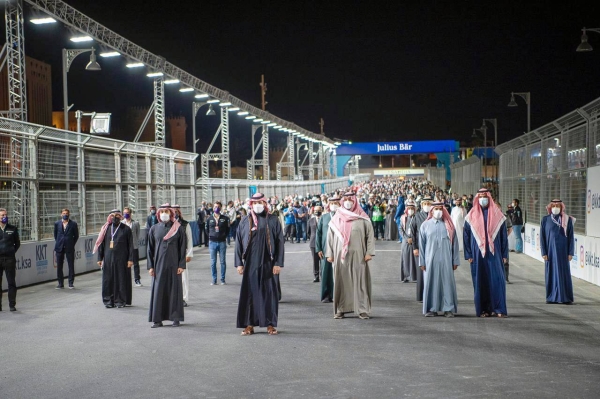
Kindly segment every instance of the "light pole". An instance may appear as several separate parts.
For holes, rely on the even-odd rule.
[[[197,143],[200,139],[196,139],[196,120],[197,114],[200,108],[208,103],[205,101],[192,101],[192,115],[193,147],[192,153],[197,154],[196,147]],[[206,114],[210,116],[215,115],[212,104]],[[197,175],[197,171],[196,160],[194,160],[194,168]]]
[[[68,103],[68,93],[67,74],[69,71],[71,65],[76,57],[82,53],[91,52],[90,61],[86,66],[86,70],[93,71],[100,71],[101,67],[96,60],[95,49],[91,48],[89,49],[63,49],[62,53],[63,85],[63,95],[64,117],[64,130],[69,130],[68,121],[68,114],[70,107]]]
[[[472,137],[477,137],[476,131],[477,132],[478,131],[483,132],[484,138],[484,179],[487,179],[487,156],[486,149],[487,143],[486,145],[487,139],[487,129],[484,124],[484,128],[477,128],[473,129],[473,132]]]
[[[515,100],[515,95],[516,95],[524,99],[527,105],[527,132],[531,132],[531,124],[530,111],[531,97],[530,92],[525,92],[519,93],[515,92],[511,92],[511,99],[508,105],[510,107],[517,107],[518,105]]]
[[[497,145],[498,147],[497,128],[497,121],[496,117],[491,119],[483,119],[483,123],[481,129],[485,131],[484,135],[488,134],[487,133],[487,127],[486,122],[490,122],[494,127],[494,140],[493,145],[494,149]],[[494,177],[497,181],[497,162],[495,163],[494,172]],[[487,142],[485,143],[486,147],[486,155],[487,153]]]
[[[575,51],[580,52],[589,52],[593,51],[593,47],[588,43],[588,37],[586,33],[588,31],[597,32],[595,33],[600,33],[600,28],[587,28],[586,30],[585,26],[582,30],[581,42]]]

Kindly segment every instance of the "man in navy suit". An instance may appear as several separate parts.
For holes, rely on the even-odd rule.
[[[74,289],[74,276],[75,274],[74,267],[75,245],[78,240],[79,236],[78,226],[76,222],[69,219],[70,214],[69,209],[64,208],[61,212],[61,216],[62,220],[55,222],[54,231],[56,260],[57,266],[57,278],[58,284],[56,289],[64,289],[64,282],[63,267],[65,256],[66,258],[69,270],[68,279],[70,289]]]

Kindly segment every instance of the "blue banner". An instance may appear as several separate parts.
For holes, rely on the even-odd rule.
[[[336,148],[337,155],[392,155],[415,154],[424,154],[450,152],[458,151],[459,147],[459,142],[452,140],[443,140],[439,141],[417,141],[395,142],[364,142],[349,144],[342,144]]]

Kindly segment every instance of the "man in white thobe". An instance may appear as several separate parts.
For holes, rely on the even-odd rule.
[[[423,223],[419,231],[420,252],[419,257],[419,264],[424,276],[423,312],[426,317],[438,316],[438,312],[443,311],[445,317],[453,317],[457,310],[457,295],[454,272],[460,263],[458,244],[455,228],[443,202],[432,203],[432,209],[427,220]]]

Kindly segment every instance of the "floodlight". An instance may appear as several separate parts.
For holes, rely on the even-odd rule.
[[[209,104],[213,104],[221,102],[219,101],[221,100],[213,99],[212,100],[208,100],[207,103]]]
[[[75,36],[70,38],[71,41],[77,43],[81,42],[85,42],[94,41],[92,40],[94,39],[89,36],[85,35],[83,36]]]
[[[180,80],[178,79],[168,79],[163,82],[163,83],[167,85],[180,83]]]
[[[220,104],[218,104],[222,107],[227,107],[232,105],[232,103],[230,102],[224,102]]]
[[[239,111],[237,115],[242,116],[250,115],[249,114],[249,112],[245,111],[241,111],[240,113]]]
[[[164,75],[163,72],[152,72],[147,74],[147,77],[160,77]]]
[[[38,25],[45,24],[56,23],[57,21],[53,18],[49,17],[46,17],[42,18],[34,18],[29,21],[32,23]]]
[[[238,107],[231,107],[233,108],[229,108],[228,111],[231,112],[239,111],[241,109]]]
[[[99,55],[104,58],[117,57],[122,55],[119,52],[115,51],[109,51],[107,52],[103,52],[99,54]]]
[[[252,120],[256,118],[256,116],[253,116],[251,115],[244,118],[247,120]]]
[[[126,66],[128,68],[138,68],[146,66],[143,64],[145,63],[137,62],[127,63]]]
[[[194,88],[189,87],[185,87],[178,90],[181,92],[190,92],[194,91]]]
[[[111,113],[96,113],[92,116],[90,128],[90,133],[95,134],[103,134],[108,135],[110,132],[110,125]]]
[[[196,100],[197,99],[202,99],[207,98],[210,96],[207,94],[201,93],[203,94],[199,94],[195,95]]]

